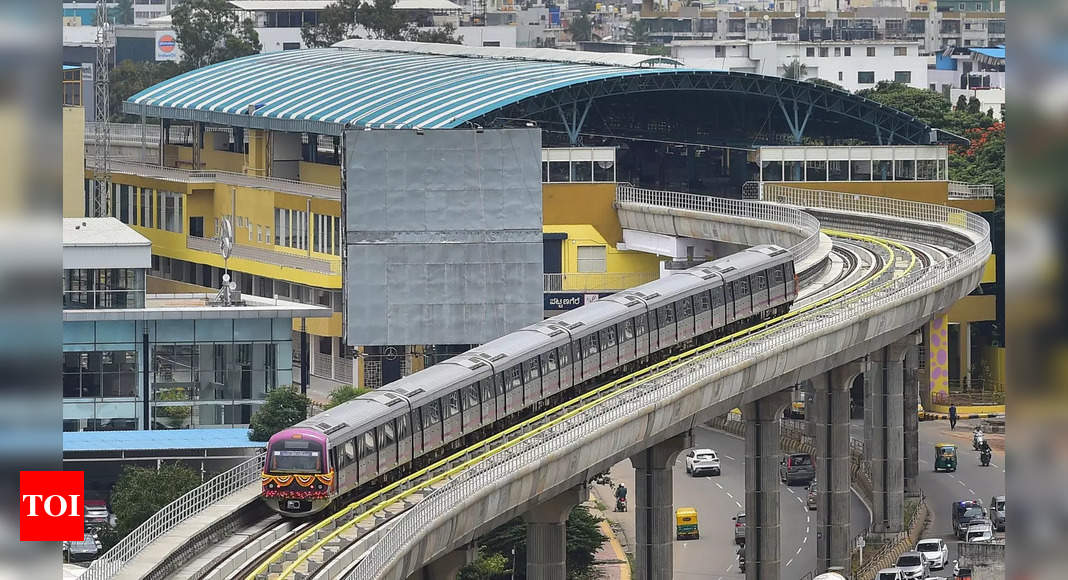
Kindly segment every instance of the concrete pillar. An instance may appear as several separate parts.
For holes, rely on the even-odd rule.
[[[746,422],[745,446],[746,452],[745,466],[746,558],[746,578],[750,580],[778,580],[780,576],[781,553],[780,526],[780,483],[778,471],[782,456],[780,445],[780,420],[784,410],[790,402],[790,392],[784,391],[763,398],[743,406],[742,415]]]
[[[407,580],[455,580],[461,568],[474,561],[477,555],[477,551],[473,545],[462,549],[455,550],[427,564],[409,576]]]
[[[906,349],[904,358],[903,413],[904,452],[903,457],[904,491],[906,497],[918,497],[920,493],[918,481],[919,467],[919,447],[918,434],[919,418],[917,413],[921,376],[918,343],[920,339],[919,333],[910,334],[911,342]]]
[[[636,533],[635,556],[635,580],[670,580],[673,576],[673,545],[675,538],[675,529],[672,482],[672,470],[678,453],[691,446],[691,437],[686,433],[671,438],[653,446],[630,458],[635,470],[635,486],[632,507],[635,515]]]
[[[535,507],[522,516],[527,524],[527,553],[526,574],[527,580],[566,580],[566,523],[572,509],[588,497],[588,492],[585,486],[577,486]]]
[[[265,130],[257,129],[248,129],[248,150],[245,170],[246,174],[255,176],[264,177],[268,175],[270,163],[268,146],[269,132]]]
[[[900,532],[903,526],[904,490],[903,465],[904,444],[903,421],[903,359],[912,335],[870,354],[866,376],[870,376],[872,409],[872,427],[871,446],[865,449],[871,468],[873,491],[873,518],[872,527],[874,532],[890,534]]]
[[[857,360],[812,378],[812,420],[815,432],[816,451],[817,511],[817,570],[826,570],[833,566],[849,567],[850,563],[851,543],[850,522],[850,477],[849,392],[855,378],[865,370],[863,360]]]
[[[971,351],[970,328],[970,323],[966,322],[962,322],[958,324],[959,368],[959,373],[962,387],[966,390],[971,390]]]

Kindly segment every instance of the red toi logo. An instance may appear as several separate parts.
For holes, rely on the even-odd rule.
[[[79,471],[21,471],[20,476],[20,541],[76,541],[84,538],[84,473]]]

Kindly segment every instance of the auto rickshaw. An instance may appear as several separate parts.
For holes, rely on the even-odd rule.
[[[957,445],[950,443],[939,443],[935,445],[935,456],[934,469],[936,473],[940,470],[948,472],[952,472],[956,471],[957,463]]]
[[[678,540],[689,539],[687,538],[699,539],[698,519],[697,510],[691,507],[684,507],[676,510],[676,532]]]

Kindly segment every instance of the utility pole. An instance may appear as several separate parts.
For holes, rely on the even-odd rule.
[[[96,60],[94,74],[94,118],[96,131],[95,135],[94,162],[93,166],[94,178],[90,212],[90,217],[103,217],[110,216],[112,212],[111,179],[109,162],[110,146],[109,83],[109,74],[111,59],[111,51],[114,44],[113,32],[109,18],[106,0],[97,0],[96,21],[97,26],[96,47]]]

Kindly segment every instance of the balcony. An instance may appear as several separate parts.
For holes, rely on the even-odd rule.
[[[341,200],[341,188],[274,177],[260,177],[231,172],[215,170],[190,170],[167,167],[134,161],[112,159],[109,163],[110,171],[182,183],[218,183],[252,188],[332,200]],[[93,169],[97,168],[98,160],[87,156],[86,163],[87,168]]]
[[[543,292],[562,291],[581,292],[590,291],[618,291],[631,288],[658,279],[660,273],[636,272],[621,272],[617,273],[545,273],[543,280]]]
[[[232,257],[320,274],[339,274],[341,263],[340,257],[330,260],[315,258],[308,256],[301,256],[267,249],[235,244],[231,256]],[[212,253],[219,253],[219,243],[217,239],[189,236],[186,244],[188,249]]]
[[[983,184],[969,184],[961,182],[949,181],[949,199],[954,200],[979,200],[994,199],[994,189],[993,185]]]

